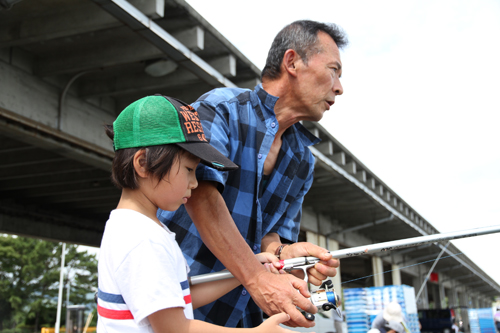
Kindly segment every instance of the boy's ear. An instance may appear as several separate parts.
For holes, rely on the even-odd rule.
[[[141,149],[134,154],[133,160],[133,164],[135,171],[138,176],[142,178],[146,178],[147,177],[146,166],[146,153],[145,149]]]

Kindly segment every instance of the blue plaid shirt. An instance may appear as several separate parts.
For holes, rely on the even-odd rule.
[[[199,113],[206,136],[211,145],[241,167],[237,171],[224,172],[213,169],[200,164],[196,171],[198,180],[217,182],[234,222],[254,253],[261,253],[261,240],[267,233],[278,233],[281,237],[293,242],[297,241],[299,231],[303,199],[313,183],[314,158],[308,147],[320,141],[299,123],[288,128],[283,135],[282,144],[275,167],[264,187],[263,180],[264,162],[278,130],[278,123],[275,116],[274,107],[278,98],[270,95],[259,85],[253,90],[234,88],[218,88],[202,96],[192,105]],[[190,267],[190,276],[219,271],[226,269],[203,243],[185,208],[181,206],[176,212],[158,211],[158,218],[173,231]],[[262,323],[262,313],[243,286],[240,286],[217,301],[195,310],[195,318],[222,326],[235,327],[241,319],[244,327],[254,327]]]

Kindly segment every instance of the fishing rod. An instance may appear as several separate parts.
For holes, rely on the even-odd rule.
[[[484,227],[452,232],[438,234],[434,234],[386,242],[361,246],[334,251],[330,251],[332,258],[339,259],[381,252],[386,252],[410,247],[414,247],[430,243],[453,240],[458,239],[472,237],[500,232],[500,224],[494,226]],[[315,257],[300,257],[280,261],[282,265],[282,269],[288,272],[299,269],[304,271],[307,282],[307,275],[306,270],[320,261],[320,259]],[[209,273],[191,277],[189,282],[192,285],[231,278],[233,275],[228,271],[220,271],[222,272]]]

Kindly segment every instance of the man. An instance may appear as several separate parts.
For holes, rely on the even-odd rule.
[[[496,310],[496,312],[494,316],[494,320],[497,332],[500,333],[500,307],[497,307]]]
[[[309,297],[306,283],[289,274],[274,275],[266,271],[252,254],[265,251],[277,254],[282,259],[304,256],[314,256],[323,260],[308,271],[309,281],[318,286],[325,277],[336,275],[337,260],[333,260],[327,250],[308,243],[285,244],[296,242],[299,233],[302,201],[313,182],[314,158],[308,147],[320,141],[298,122],[302,120],[319,121],[325,112],[334,104],[336,96],[344,92],[339,80],[342,71],[339,48],[347,44],[347,39],[338,27],[311,21],[297,21],[285,27],[275,38],[262,74],[262,83],[253,90],[229,88],[216,89],[202,96],[193,105],[198,111],[207,138],[211,144],[240,167],[236,172],[211,171],[202,167],[197,169],[199,185],[186,204],[174,213],[159,211],[159,218],[174,232],[190,266],[192,276],[228,268],[243,285],[217,301],[202,308],[195,313],[196,318],[226,326],[253,327],[262,321],[261,309],[269,315],[283,311],[290,315],[289,326],[313,327],[314,323],[306,320],[297,307],[314,314],[318,310],[304,297]],[[196,229],[191,224],[191,218]]]
[[[377,330],[381,333],[404,333],[405,331],[403,325],[406,321],[402,312],[402,309],[398,302],[394,301],[386,305],[381,313],[378,314],[373,321],[371,327],[372,330]]]

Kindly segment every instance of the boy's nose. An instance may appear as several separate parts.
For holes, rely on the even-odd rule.
[[[195,176],[193,181],[191,181],[191,189],[196,189],[198,185],[198,182]]]

